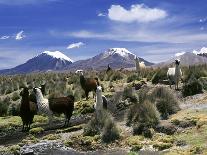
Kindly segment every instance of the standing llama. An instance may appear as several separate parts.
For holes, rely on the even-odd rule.
[[[22,97],[21,101],[20,110],[20,116],[22,120],[23,124],[22,129],[22,131],[25,131],[30,129],[30,125],[32,124],[35,113],[36,115],[37,110],[36,103],[30,101],[29,96],[29,92],[28,88],[25,87],[20,93],[21,98]]]
[[[52,121],[53,114],[49,107],[49,100],[43,97],[43,96],[42,92],[40,88],[35,88],[33,89],[36,96],[37,103],[38,109],[38,113],[41,114],[46,114],[49,118],[49,125],[51,125]]]
[[[181,69],[180,68],[180,60],[176,59],[175,62],[175,67],[171,68],[168,69],[167,74],[168,80],[169,78],[170,87],[171,89],[171,85],[174,84],[175,84],[175,90],[178,90],[179,80],[181,79],[182,73]]]
[[[99,84],[98,78],[85,78],[83,74],[83,72],[81,72],[80,78],[80,82],[81,86],[85,93],[86,99],[87,100],[88,100],[88,96],[90,91],[91,91],[95,92],[97,87]]]
[[[102,94],[102,87],[100,86],[98,86],[96,92],[96,101],[94,107],[96,110],[97,111],[104,109],[107,109],[108,102],[107,98],[103,95]]]
[[[65,126],[69,125],[69,121],[72,115],[74,108],[74,96],[70,95],[66,97],[51,98],[49,99],[44,98],[42,93],[40,89],[39,88],[35,88],[35,92],[37,100],[37,103],[39,108],[38,109],[40,112],[41,113],[47,114],[49,117],[49,124],[51,125],[52,120],[53,116],[53,113],[55,113],[59,114],[64,113],[65,117],[65,122],[64,126]]]

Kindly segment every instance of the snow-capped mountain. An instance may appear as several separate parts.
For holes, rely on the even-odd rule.
[[[183,66],[189,66],[201,64],[206,64],[207,62],[207,58],[199,55],[194,54],[196,53],[188,52],[182,52],[178,54],[175,54],[175,57],[171,59],[164,62],[159,63],[154,65],[156,67],[172,66],[174,65],[174,63],[175,59],[179,59],[180,60],[180,64]]]
[[[200,56],[207,57],[207,48],[206,47],[202,47],[204,48],[200,48],[202,49],[199,51],[194,50],[193,53]]]
[[[25,63],[21,65],[14,67],[16,68],[8,69],[0,71],[0,74],[17,74],[35,72],[39,72],[53,70],[53,71],[62,70],[67,66],[73,63],[73,60],[72,60],[68,57],[62,53],[58,51],[50,52],[51,51],[46,51],[42,53],[29,60]]]
[[[106,69],[106,68],[109,63],[111,67],[115,69],[122,68],[128,68],[135,67],[135,65],[134,60],[136,55],[132,53],[125,48],[110,48],[110,49],[95,56],[86,60],[81,60],[74,63],[67,67],[67,69],[71,70],[84,69],[93,69],[97,70]],[[140,62],[143,61],[147,67],[148,66],[154,64],[147,61],[142,58],[140,58]]]

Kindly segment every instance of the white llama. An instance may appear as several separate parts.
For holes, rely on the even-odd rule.
[[[173,83],[175,84],[175,89],[178,89],[179,80],[181,79],[182,73],[181,69],[180,68],[180,60],[177,60],[176,58],[175,63],[175,67],[171,68],[168,69],[167,76],[169,78],[170,86],[170,88]]]
[[[43,114],[45,114],[49,116],[49,122],[50,126],[52,122],[53,113],[50,109],[49,107],[49,103],[48,99],[44,98],[42,93],[40,89],[38,88],[34,88],[37,101],[38,109],[38,113]]]

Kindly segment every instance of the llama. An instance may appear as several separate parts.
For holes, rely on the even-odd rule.
[[[30,101],[32,101],[33,102],[36,103],[37,109],[38,109],[38,105],[37,105],[37,99],[36,99],[36,96],[34,92],[33,92],[29,96]],[[45,84],[42,84],[41,87],[39,87],[44,97],[46,93],[45,93],[46,91],[45,91],[45,88],[46,87]],[[37,111],[38,111],[38,110]]]
[[[167,74],[168,80],[169,78],[170,87],[171,89],[171,86],[174,82],[175,86],[175,90],[178,89],[179,80],[181,79],[182,73],[181,69],[180,68],[180,60],[177,60],[176,58],[175,63],[175,67],[171,68],[168,69]]]
[[[97,112],[103,109],[107,109],[108,102],[107,98],[103,95],[102,94],[102,87],[100,86],[98,86],[96,92],[96,101],[94,107],[95,108]]]
[[[112,71],[112,69],[108,63],[108,66],[106,72],[107,73],[110,71]]]
[[[43,114],[45,114],[49,116],[49,123],[51,126],[53,114],[49,107],[49,100],[43,97],[43,94],[40,88],[34,88],[34,92],[36,96],[37,103],[38,109],[38,113]]]
[[[20,108],[20,116],[22,120],[23,124],[22,129],[22,131],[28,130],[30,129],[30,125],[32,124],[34,116],[37,112],[37,110],[36,103],[30,101],[29,98],[29,92],[28,88],[25,87],[20,93],[20,95],[22,98]]]
[[[66,97],[52,98],[49,99],[49,107],[52,112],[55,113],[59,114],[64,113],[65,117],[65,122],[64,126],[68,126],[69,124],[70,119],[74,110],[74,96],[70,95]]]
[[[138,74],[139,76],[140,72],[140,64],[139,59],[136,55],[135,58],[135,63],[136,71]]]
[[[88,100],[88,96],[90,91],[91,91],[95,92],[97,87],[99,84],[98,78],[85,78],[83,74],[83,72],[81,72],[80,79],[80,83],[82,88],[85,92],[86,100]]]

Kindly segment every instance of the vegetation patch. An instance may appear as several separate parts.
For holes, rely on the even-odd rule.
[[[33,128],[29,130],[29,132],[30,134],[35,135],[40,134],[44,132],[44,129],[41,127],[35,127],[37,128]]]

